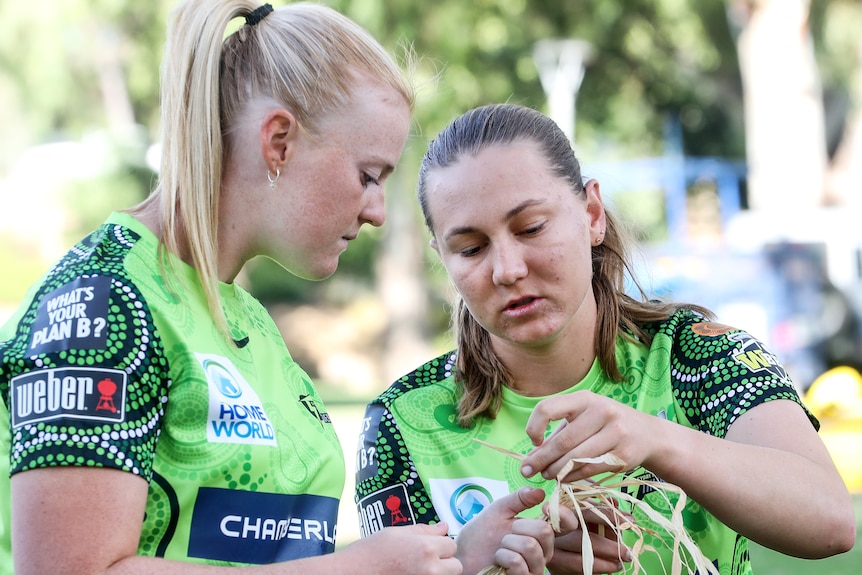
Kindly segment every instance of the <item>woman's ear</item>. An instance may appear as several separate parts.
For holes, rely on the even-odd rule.
[[[260,132],[261,142],[261,152],[268,169],[273,173],[282,168],[289,158],[300,130],[295,116],[285,109],[279,108],[268,113],[263,119]]]
[[[585,185],[586,205],[586,210],[589,220],[591,235],[594,244],[603,241],[606,229],[606,221],[604,205],[602,199],[598,181],[594,179],[590,179]]]

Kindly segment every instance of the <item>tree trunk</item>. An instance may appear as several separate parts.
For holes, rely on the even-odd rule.
[[[808,208],[823,205],[827,156],[822,91],[808,23],[810,0],[744,0],[735,2],[733,6],[741,20],[742,28],[737,40],[744,95],[747,157],[749,173],[748,182],[749,208],[756,209]]]
[[[853,103],[845,125],[842,139],[832,161],[828,175],[826,194],[826,202],[831,205],[853,205],[862,207],[862,40],[857,47],[857,53],[855,79],[853,90]]]
[[[410,179],[405,171],[396,171],[387,194],[387,212],[386,231],[380,256],[377,262],[377,290],[387,317],[382,352],[381,371],[384,387],[409,370],[432,358],[431,347],[427,340],[429,309],[429,296],[423,281],[425,276],[421,224],[416,216],[415,202],[408,186]]]

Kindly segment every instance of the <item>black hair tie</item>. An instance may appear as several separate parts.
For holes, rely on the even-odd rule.
[[[271,4],[266,3],[257,8],[245,16],[245,21],[248,26],[255,26],[274,10]]]

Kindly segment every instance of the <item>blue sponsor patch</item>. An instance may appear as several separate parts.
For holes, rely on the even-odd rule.
[[[356,467],[356,480],[357,484],[377,475],[378,467],[376,448],[377,437],[381,419],[387,411],[385,407],[379,404],[370,404],[366,409],[365,415],[362,423],[361,436],[357,444]]]
[[[92,349],[106,349],[106,329],[110,292],[111,278],[105,276],[79,277],[42,297],[31,330],[32,335],[28,351],[29,356],[71,349],[87,350]]]
[[[192,517],[188,553],[189,557],[253,564],[268,564],[334,552],[337,516],[339,501],[334,498],[312,495],[287,495],[203,487],[198,490]]]

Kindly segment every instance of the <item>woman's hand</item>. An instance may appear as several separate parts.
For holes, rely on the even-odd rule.
[[[385,528],[348,546],[342,553],[336,553],[342,565],[351,565],[357,568],[356,572],[363,568],[380,575],[462,575],[462,565],[455,556],[457,545],[448,535],[448,526],[445,522],[432,525],[423,524]]]
[[[623,466],[613,462],[576,463],[562,480],[570,482],[590,477],[602,472],[628,470],[643,464],[654,452],[654,442],[657,438],[658,423],[664,420],[639,412],[610,398],[587,391],[579,391],[569,395],[550,398],[539,402],[528,420],[526,433],[537,447],[527,455],[522,465],[522,473],[528,478],[540,472],[545,479],[555,479],[564,466],[574,459],[600,458],[610,453],[623,462]],[[543,437],[550,422],[559,420],[564,422],[547,438]]]
[[[465,525],[457,538],[458,550],[457,555],[464,567],[464,575],[473,575],[485,567],[496,564],[507,569],[508,575],[542,575],[553,551],[554,531],[544,519],[516,518],[518,514],[541,503],[545,495],[543,490],[523,487],[517,491],[495,501]]]
[[[609,510],[604,513],[604,518],[598,516],[599,511],[584,510],[583,513],[591,548],[587,555],[592,558],[592,573],[597,574],[612,573],[622,570],[624,561],[631,561],[631,555],[628,549],[618,541],[617,533],[608,524],[620,524],[620,515]],[[577,516],[571,509],[561,506],[559,511],[560,515],[560,530],[555,539],[553,555],[547,566],[551,575],[577,575],[585,572],[584,565],[583,539],[584,533]]]
[[[575,463],[562,479],[569,483],[605,472],[620,472],[643,466],[661,479],[675,485],[732,530],[764,546],[793,556],[815,559],[845,552],[854,546],[856,535],[852,499],[828,452],[802,408],[796,402],[784,399],[767,401],[750,408],[735,419],[722,438],[630,408],[610,398],[580,390],[567,396],[549,398],[538,403],[528,421],[526,431],[536,447],[522,462],[522,473],[528,478],[538,473],[551,480],[573,459],[602,458],[609,453],[622,462],[607,459]],[[566,420],[545,440],[544,433],[551,421]],[[809,518],[802,523],[797,517]]]

